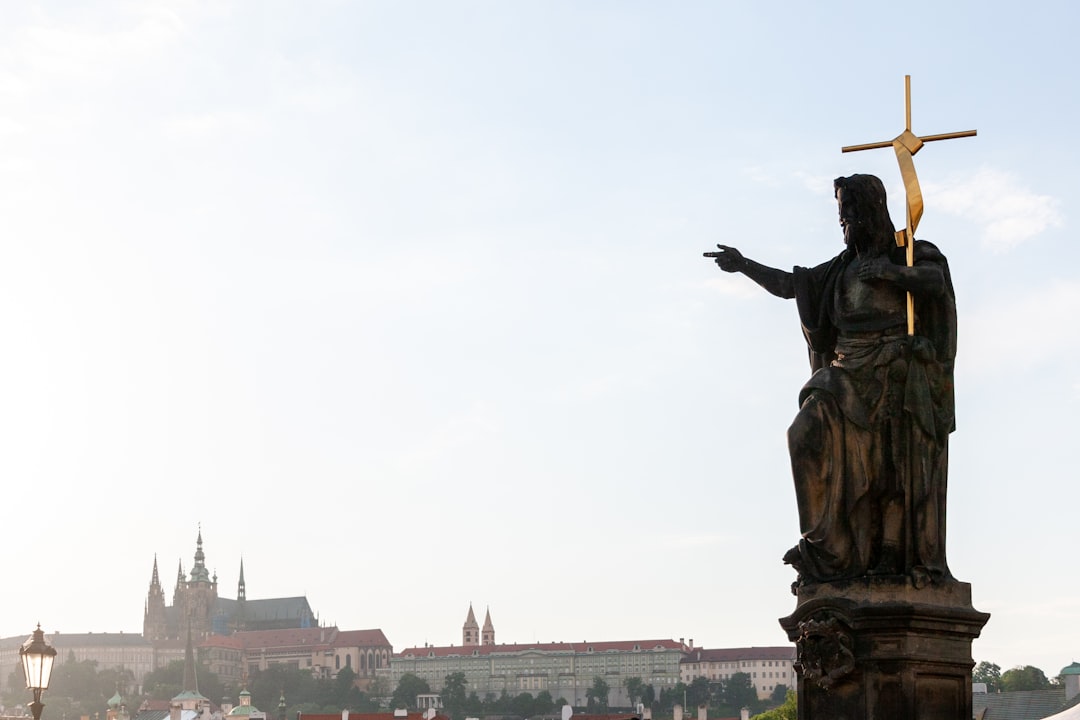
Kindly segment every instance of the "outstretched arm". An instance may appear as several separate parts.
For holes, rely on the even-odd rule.
[[[743,256],[736,248],[718,244],[719,252],[713,252],[703,253],[707,257],[715,258],[716,264],[726,272],[741,272],[771,294],[780,298],[789,299],[794,297],[794,286],[792,273],[762,265]]]

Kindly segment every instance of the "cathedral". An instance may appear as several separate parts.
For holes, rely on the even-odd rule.
[[[211,576],[206,566],[201,529],[198,534],[193,566],[189,575],[184,574],[182,562],[179,567],[171,605],[166,605],[164,591],[160,582],[157,559],[155,554],[150,585],[144,609],[143,637],[150,641],[183,639],[190,628],[191,636],[199,640],[215,635],[228,635],[238,631],[317,627],[318,623],[305,596],[295,597],[247,600],[243,564],[241,558],[236,599],[219,597],[217,575]]]

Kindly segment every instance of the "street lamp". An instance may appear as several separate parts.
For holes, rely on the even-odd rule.
[[[282,688],[279,700],[278,706],[279,720],[287,720],[285,715],[287,707],[286,705],[286,701],[283,689]]]
[[[42,710],[44,706],[41,702],[41,693],[48,688],[56,654],[56,650],[45,641],[43,632],[39,623],[37,628],[19,650],[28,689],[32,689],[34,694],[34,701],[29,704],[34,720],[40,720]]]

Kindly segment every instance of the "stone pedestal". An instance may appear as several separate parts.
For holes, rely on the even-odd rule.
[[[916,589],[907,577],[878,577],[800,587],[795,612],[779,621],[798,650],[798,720],[972,720],[972,666],[971,645],[990,616],[971,607],[970,584],[952,581]]]

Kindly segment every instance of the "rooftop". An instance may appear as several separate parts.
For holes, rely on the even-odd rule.
[[[434,647],[421,647],[404,649],[394,656],[401,658],[447,657],[456,656],[485,656],[495,654],[519,654],[531,651],[553,653],[578,654],[612,652],[685,651],[684,645],[674,640],[632,640],[630,641],[613,641],[570,643],[545,643]]]

